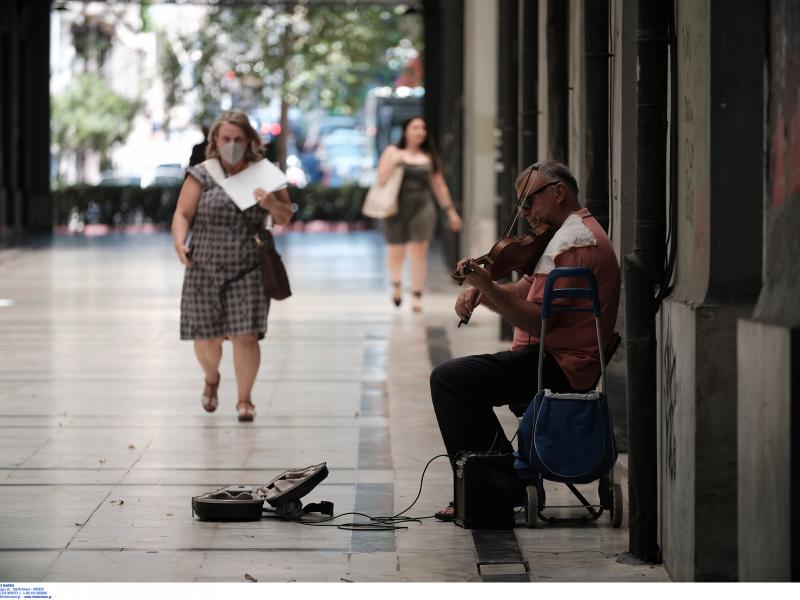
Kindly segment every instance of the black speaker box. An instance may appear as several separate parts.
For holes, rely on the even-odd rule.
[[[463,452],[456,457],[454,486],[455,490],[455,524],[465,528],[510,528],[514,526],[514,508],[521,500],[521,486],[516,477],[514,469],[513,455],[509,453],[495,453]]]

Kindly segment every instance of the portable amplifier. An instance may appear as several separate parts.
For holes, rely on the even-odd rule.
[[[509,528],[514,526],[514,507],[521,498],[521,487],[516,477],[514,469],[513,455],[509,453],[492,453],[464,452],[457,456],[455,462],[455,510],[454,523],[465,528]]]

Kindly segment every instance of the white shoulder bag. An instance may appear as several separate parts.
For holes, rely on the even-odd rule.
[[[404,172],[402,166],[397,166],[391,174],[387,181],[381,186],[376,180],[369,190],[362,208],[362,212],[365,216],[373,218],[388,218],[398,213],[398,194],[402,181]]]

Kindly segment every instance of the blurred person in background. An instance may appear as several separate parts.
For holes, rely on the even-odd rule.
[[[189,166],[193,166],[201,163],[206,160],[206,149],[209,143],[209,134],[210,130],[207,123],[203,123],[201,127],[203,135],[203,141],[200,143],[193,146],[189,162]]]
[[[261,228],[268,213],[278,225],[288,223],[292,213],[288,193],[285,189],[269,193],[260,187],[253,192],[258,203],[242,212],[212,177],[204,164],[189,167],[179,196],[172,224],[172,233],[176,254],[185,268],[181,305],[180,338],[194,341],[195,354],[206,377],[201,400],[204,409],[212,413],[218,406],[219,367],[224,339],[231,339],[238,392],[236,409],[239,421],[252,421],[255,415],[251,393],[260,364],[260,341],[266,333],[269,305],[262,284],[259,254],[253,230]],[[211,127],[205,157],[218,160],[226,177],[236,174],[262,159],[260,138],[244,113],[231,111],[221,114]],[[191,228],[191,243],[186,243]]]
[[[379,183],[384,185],[396,167],[403,169],[403,178],[398,197],[398,213],[392,217],[385,219],[383,225],[387,248],[387,266],[393,289],[392,301],[399,307],[402,302],[402,273],[407,251],[410,256],[410,267],[412,298],[412,308],[416,313],[422,310],[422,294],[427,275],[428,248],[435,231],[437,218],[434,197],[445,214],[452,232],[460,231],[462,223],[443,176],[441,161],[428,134],[425,121],[420,117],[413,117],[402,123],[402,137],[398,144],[387,146],[379,159],[376,176]]]

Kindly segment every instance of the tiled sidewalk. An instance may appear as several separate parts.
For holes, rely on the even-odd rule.
[[[209,415],[198,404],[203,379],[190,345],[176,339],[182,271],[166,234],[55,239],[52,246],[0,251],[0,297],[14,302],[0,310],[0,581],[246,581],[246,575],[261,581],[480,581],[472,532],[428,519],[394,532],[352,531],[269,520],[252,523],[207,523],[191,518],[190,496],[230,483],[262,483],[286,469],[327,461],[331,475],[303,500],[333,500],[337,513],[354,510],[387,516],[405,508],[416,497],[422,470],[429,459],[443,450],[429,399],[430,337],[434,333],[453,355],[499,350],[497,317],[478,312],[468,327],[457,328],[451,305],[458,289],[448,281],[441,259],[434,255],[424,313],[413,314],[407,302],[398,310],[389,302],[380,237],[374,232],[285,234],[278,239],[292,279],[294,297],[273,305],[254,397],[258,413],[254,424],[238,424],[234,410],[235,389],[230,345],[225,345],[219,411]],[[514,529],[533,581],[668,580],[662,568],[622,565],[614,557],[627,548],[627,529],[613,530],[606,518],[589,527]],[[408,514],[427,517],[450,499],[452,485],[447,461],[439,458],[428,470],[420,499]],[[516,426],[510,411],[500,410],[507,432]],[[500,567],[483,570],[484,579],[506,576]]]

